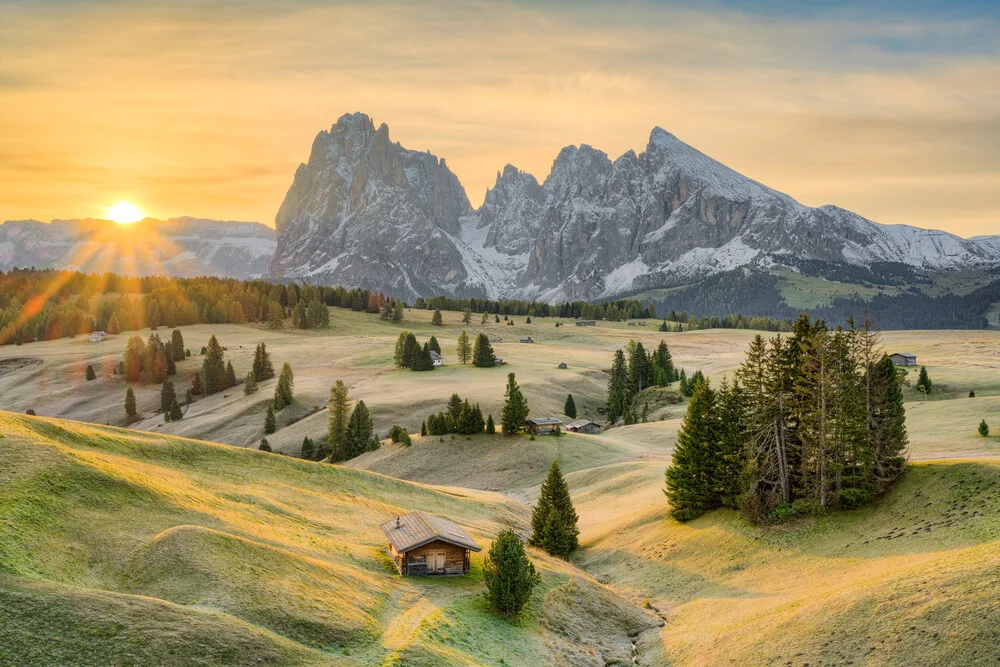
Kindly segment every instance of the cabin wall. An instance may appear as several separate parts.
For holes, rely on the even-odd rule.
[[[447,575],[464,575],[468,570],[467,549],[443,542],[435,541],[406,553],[406,574],[410,576]],[[431,563],[427,558],[436,552],[444,552],[444,572],[430,572],[428,567]]]

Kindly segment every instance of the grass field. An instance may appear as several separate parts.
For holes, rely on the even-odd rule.
[[[589,436],[537,437],[470,436],[415,437],[410,448],[387,443],[342,468],[170,437],[174,435],[255,447],[274,381],[249,398],[239,388],[194,402],[181,422],[163,424],[156,386],[137,385],[142,432],[4,414],[0,422],[6,458],[0,460],[0,629],[0,644],[38,661],[129,662],[148,655],[176,655],[176,663],[238,664],[251,654],[267,663],[424,664],[605,664],[605,659],[628,658],[633,636],[644,664],[995,664],[998,618],[990,597],[1000,578],[1000,509],[1000,331],[885,332],[885,350],[916,353],[936,385],[929,397],[915,392],[916,368],[905,391],[912,466],[899,486],[875,507],[761,531],[731,512],[716,512],[684,526],[670,519],[661,487],[685,405],[653,405],[650,421]],[[485,326],[508,365],[484,370],[455,363],[454,342],[462,328],[459,313],[446,312],[444,327],[430,326],[430,312],[411,310],[399,326],[365,314],[333,309],[330,330],[302,332],[232,325],[183,327],[186,345],[196,352],[215,332],[242,377],[258,340],[266,341],[276,367],[288,360],[296,374],[296,403],[280,413],[272,446],[296,456],[304,436],[324,437],[328,388],[339,377],[370,407],[380,434],[395,422],[417,433],[422,420],[456,391],[498,418],[507,372],[515,372],[534,415],[560,415],[566,394],[573,393],[581,416],[598,417],[613,351],[635,337],[651,348],[664,338],[677,364],[718,379],[735,369],[755,331],[712,330],[666,333],[624,323],[556,327],[552,319]],[[530,505],[552,459],[560,460],[580,515],[582,548],[568,565],[532,552],[545,580],[524,621],[512,626],[495,619],[482,604],[477,558],[471,578],[441,582],[404,581],[387,568],[377,524],[400,511],[420,507],[454,517],[484,544],[504,525],[525,529]],[[0,348],[0,408],[93,422],[122,423],[125,384],[108,374],[127,340],[120,336],[99,345],[75,339]],[[440,340],[447,365],[427,374],[391,368],[393,343],[402,328]],[[201,366],[197,356],[179,364],[179,387]],[[982,418],[994,426],[996,437],[981,438],[975,429]],[[99,369],[96,382],[82,379],[87,363]],[[5,621],[34,618],[30,632]],[[164,636],[191,637],[175,647]],[[62,653],[33,654],[55,644]],[[515,343],[520,335],[531,335],[535,344]]]

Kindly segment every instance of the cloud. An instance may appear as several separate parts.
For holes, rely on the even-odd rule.
[[[443,155],[476,201],[507,161],[543,178],[562,145],[586,142],[615,155],[643,147],[651,126],[661,125],[715,158],[811,204],[836,203],[878,220],[937,226],[964,234],[989,232],[1000,207],[989,192],[1000,173],[1000,55],[1000,18],[991,6],[965,2],[945,12],[929,4],[833,3],[820,10],[811,3],[718,2],[693,9],[669,3],[440,3],[214,2],[208,3],[52,2],[0,3],[0,178],[13,186],[0,195],[0,217],[74,216],[95,213],[94,207],[126,190],[161,217],[185,213],[271,222],[298,163],[306,159],[314,135],[346,111],[361,110],[390,125],[393,137],[409,147]]]

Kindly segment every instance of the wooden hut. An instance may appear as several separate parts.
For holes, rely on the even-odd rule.
[[[405,576],[464,575],[470,570],[470,551],[478,552],[482,550],[463,529],[450,520],[415,511],[380,525],[388,541],[387,551],[401,574]]]
[[[917,366],[917,357],[915,354],[905,353],[894,353],[889,355],[894,364],[900,366]]]
[[[565,428],[567,432],[591,434],[597,434],[601,433],[602,428],[600,423],[587,419],[578,419],[567,424]]]
[[[556,428],[562,424],[562,420],[552,417],[541,417],[537,418],[529,418],[525,423],[525,430],[532,434],[539,435],[551,434],[555,433]]]

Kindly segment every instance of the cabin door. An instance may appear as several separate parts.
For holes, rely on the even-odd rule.
[[[428,573],[444,573],[445,569],[445,551],[433,551],[428,553],[427,559],[428,563]]]

